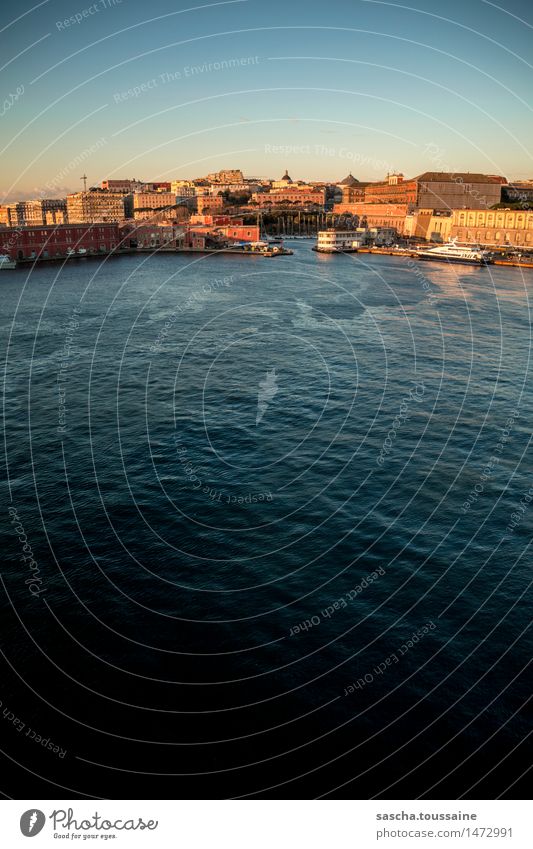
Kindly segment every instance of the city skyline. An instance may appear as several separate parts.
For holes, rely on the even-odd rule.
[[[532,53],[526,3],[516,2],[506,10],[485,0],[471,4],[450,3],[445,12],[435,3],[422,9],[374,0],[335,4],[325,26],[322,7],[310,3],[305,11],[275,2],[267,10],[255,0],[229,0],[175,10],[170,3],[159,4],[153,17],[139,1],[100,0],[95,4],[45,1],[32,9],[8,1],[1,33],[5,52],[1,197],[4,202],[33,197],[56,175],[68,172],[51,197],[78,190],[83,172],[94,186],[109,177],[135,176],[151,180],[180,179],[234,166],[251,176],[279,177],[286,167],[295,179],[340,181],[350,172],[361,181],[377,181],[393,170],[411,177],[428,170],[502,174],[511,180],[532,177],[533,158],[527,147],[533,126],[529,97]],[[87,151],[79,168],[67,169]]]

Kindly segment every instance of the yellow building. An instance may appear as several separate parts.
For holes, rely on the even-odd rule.
[[[424,240],[436,242],[444,242],[448,241],[451,235],[452,219],[452,211],[428,209],[420,209],[406,214],[405,223],[404,235]]]
[[[171,192],[145,192],[134,193],[133,198],[133,217],[137,220],[147,220],[153,217],[155,213],[165,210],[174,211],[172,208],[176,205],[176,195]]]
[[[508,209],[482,210],[463,209],[453,211],[450,235],[460,241],[476,243],[493,246],[502,246],[509,245],[533,249],[533,210],[512,210]]]

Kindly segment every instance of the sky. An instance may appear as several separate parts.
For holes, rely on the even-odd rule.
[[[308,0],[229,0],[213,3],[190,0],[97,0],[93,3],[82,0],[3,0],[0,27],[0,201],[57,196],[81,189],[84,172],[92,186],[104,179],[131,177],[146,181],[194,178],[222,168],[241,168],[247,176],[280,177],[287,168],[293,179],[341,181],[349,172],[362,181],[380,180],[393,170],[410,177],[428,170],[471,171],[505,175],[508,179],[533,178],[533,6],[523,0],[450,0],[446,4],[432,0],[412,0],[413,5],[379,0]]]

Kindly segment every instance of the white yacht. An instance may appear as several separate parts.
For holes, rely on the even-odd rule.
[[[446,243],[432,248],[423,249],[418,249],[417,253],[418,259],[465,263],[483,265],[493,262],[492,253],[475,245],[458,245],[455,238]]]
[[[7,255],[0,255],[0,270],[15,269],[17,264],[15,260],[13,260]]]

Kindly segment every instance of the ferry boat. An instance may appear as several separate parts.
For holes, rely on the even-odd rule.
[[[8,255],[0,255],[0,270],[4,270],[15,269],[17,265],[15,261],[11,259]]]
[[[482,265],[493,263],[493,257],[491,252],[475,245],[458,245],[455,238],[444,244],[433,248],[421,249],[417,251],[418,259],[425,260],[445,261],[455,263],[464,263]]]
[[[365,243],[365,235],[359,231],[353,230],[342,230],[334,228],[318,232],[317,242],[313,249],[318,252],[329,253],[339,253],[356,252]]]

